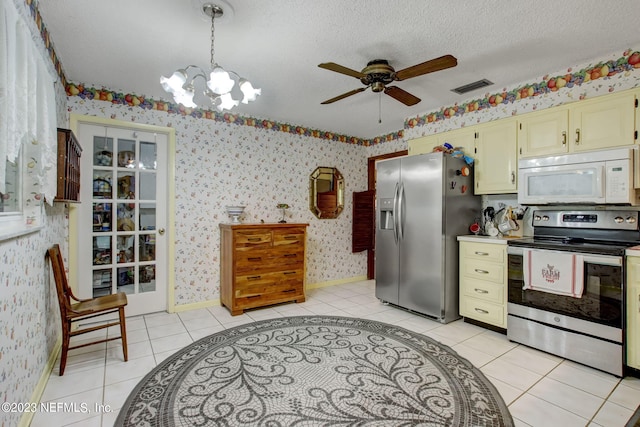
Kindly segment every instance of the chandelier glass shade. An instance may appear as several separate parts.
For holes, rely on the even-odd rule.
[[[208,3],[203,5],[203,10],[205,14],[211,17],[211,57],[210,70],[206,71],[195,65],[190,65],[175,71],[170,77],[160,76],[160,82],[164,90],[172,95],[175,102],[189,108],[194,108],[198,106],[194,101],[196,79],[201,78],[205,81],[205,88],[203,93],[209,98],[212,104],[219,112],[232,109],[240,103],[246,104],[256,100],[261,93],[261,88],[254,88],[250,82],[233,71],[227,71],[214,61],[214,22],[216,17],[222,16],[223,11],[220,6]],[[232,93],[237,86],[242,98],[234,99]]]

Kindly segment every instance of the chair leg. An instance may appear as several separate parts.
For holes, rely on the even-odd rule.
[[[71,325],[69,321],[65,323],[63,320],[63,325],[62,348],[60,364],[59,375],[63,376],[66,365],[70,341],[70,329]]]
[[[124,311],[124,307],[119,308],[120,327],[122,344],[123,347],[124,361],[128,361],[128,350],[126,332],[125,315]]]

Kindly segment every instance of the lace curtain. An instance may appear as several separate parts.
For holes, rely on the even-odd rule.
[[[56,154],[57,150],[56,123],[56,108],[54,83],[57,79],[51,73],[45,59],[39,51],[31,32],[12,0],[0,0],[0,192],[4,192],[5,188],[6,159],[13,161],[18,157],[22,146],[24,155],[30,159],[28,174],[36,182],[24,183],[37,188],[51,204],[56,194]]]

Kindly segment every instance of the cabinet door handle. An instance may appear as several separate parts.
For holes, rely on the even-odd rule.
[[[575,132],[576,132],[575,144],[578,145],[579,145],[580,141],[580,130],[578,127]]]
[[[282,274],[286,275],[291,275],[296,274],[296,271],[287,271]]]
[[[286,289],[288,290],[284,290],[283,293],[295,292],[295,289]]]
[[[511,182],[512,184],[515,183],[516,178],[515,173],[513,170],[511,173]]]
[[[249,276],[248,275],[247,280],[258,280],[262,277],[259,275],[255,276]]]
[[[479,313],[486,314],[490,313],[486,310],[478,308],[474,308],[475,311]]]
[[[252,257],[248,258],[248,261],[260,261],[263,259],[260,257]]]
[[[290,236],[285,236],[284,239],[287,240],[297,240],[298,237],[294,235],[288,235]]]
[[[474,288],[474,291],[481,294],[488,294],[489,292],[489,291],[482,289],[478,288]]]
[[[486,252],[475,251],[474,253],[477,255],[482,256],[487,256],[490,254]]]
[[[565,146],[566,146],[567,140],[567,133],[568,132],[564,131],[562,133],[562,145]]]
[[[297,257],[297,254],[292,253],[290,254],[284,254],[284,257],[287,258],[293,258]]]
[[[247,240],[250,242],[258,242],[262,241],[262,238],[248,238]]]
[[[486,270],[478,269],[474,269],[475,272],[483,274],[487,274],[490,273]]]

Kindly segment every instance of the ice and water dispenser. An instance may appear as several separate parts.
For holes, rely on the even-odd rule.
[[[379,198],[380,206],[380,229],[394,230],[394,198]]]

